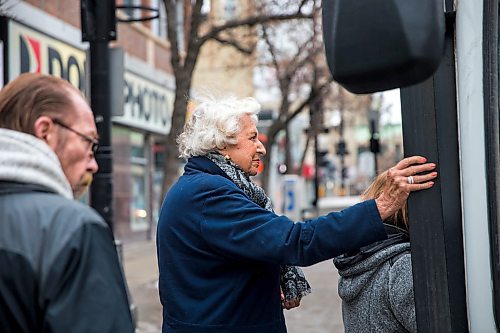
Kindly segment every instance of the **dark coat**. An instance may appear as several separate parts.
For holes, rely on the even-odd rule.
[[[0,181],[0,331],[7,333],[29,333],[33,332],[50,333],[84,332],[109,333],[133,333],[134,329],[128,301],[126,288],[112,234],[102,219],[91,208],[76,201],[67,199],[41,186],[11,182]]]
[[[332,213],[300,224],[262,208],[251,200],[212,162],[204,157],[194,157],[189,160],[183,175],[168,193],[162,206],[158,224],[157,241],[160,276],[159,285],[161,301],[163,305],[163,332],[228,332],[247,333],[286,332],[280,299],[279,274],[280,264],[307,266],[333,257],[347,251],[385,238],[386,236],[377,208],[373,200],[361,203],[338,213]]]

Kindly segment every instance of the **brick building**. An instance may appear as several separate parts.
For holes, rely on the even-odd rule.
[[[255,89],[253,81],[253,73],[256,61],[256,51],[249,55],[243,54],[231,46],[223,45],[215,41],[208,41],[202,48],[197,64],[193,79],[193,90],[201,92],[208,90],[215,93],[231,93],[241,97],[255,96]],[[207,24],[222,24],[229,20],[241,18],[252,13],[252,1],[244,0],[210,0],[210,10],[207,16]],[[229,40],[238,40],[238,43],[244,47],[250,49],[254,47],[257,39],[255,28],[242,27],[231,31],[231,35],[227,34],[223,36]]]
[[[161,148],[170,129],[174,96],[175,82],[170,62],[170,49],[167,39],[165,7],[162,0],[116,0],[116,6],[145,6],[159,9],[160,18],[146,22],[124,23],[116,22],[117,40],[110,42],[112,56],[110,62],[111,80],[114,88],[123,82],[123,96],[112,94],[112,105],[113,203],[114,211],[113,224],[116,237],[125,241],[153,237],[161,196],[162,164]],[[0,86],[24,72],[41,72],[65,78],[89,97],[89,42],[82,42],[79,0],[8,0],[3,2],[0,24],[0,39],[2,48],[0,66]],[[230,47],[209,41],[202,49],[193,80],[192,92],[207,90],[218,92],[231,92],[240,96],[250,96],[254,94],[252,65],[255,59],[241,54]],[[221,0],[206,1],[204,10],[207,16],[207,23],[220,22],[244,15],[251,9],[251,1]],[[182,14],[189,8],[190,1],[178,1],[177,10],[180,42],[182,44],[185,28]],[[148,15],[152,12],[130,9],[116,9],[117,19],[135,18]],[[244,43],[255,43],[253,32],[247,29],[235,30],[236,36],[250,36]],[[88,194],[84,201],[91,201]]]
[[[155,227],[155,214],[160,199],[157,181],[161,171],[156,165],[156,147],[161,144],[169,130],[174,96],[174,82],[170,65],[169,45],[166,40],[164,11],[159,20],[142,23],[117,23],[117,40],[111,43],[109,47],[123,52],[113,52],[111,67],[121,60],[124,64],[112,73],[111,81],[123,82],[123,100],[113,100],[113,113],[119,115],[112,117],[114,228],[117,239],[130,240],[151,236]],[[88,64],[88,43],[82,41],[80,22],[80,0],[40,0],[16,1],[10,0],[3,3],[0,30],[2,65],[0,86],[24,72],[41,72],[65,78],[84,93],[88,92],[89,73]],[[127,5],[144,5],[158,8],[162,2],[158,0],[138,1],[122,1]],[[117,10],[117,18],[144,14],[128,10]]]

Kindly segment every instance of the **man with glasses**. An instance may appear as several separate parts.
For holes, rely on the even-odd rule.
[[[85,141],[88,145],[92,154],[91,162],[94,163],[95,161],[94,155],[99,147],[98,140],[94,137],[88,136],[73,128],[67,125],[62,121],[56,118],[52,118],[52,122],[66,130],[71,131]],[[95,170],[93,168],[93,164],[88,167],[85,173],[80,175],[80,178],[78,182],[72,185],[72,189],[75,196],[79,197],[85,192],[92,181],[92,176],[97,170],[97,164]],[[95,131],[97,130],[93,129],[91,131],[95,137],[96,136]],[[89,151],[88,147],[86,151]]]
[[[66,81],[51,76],[31,73],[21,75],[3,88],[0,94],[0,332],[134,332],[134,327],[129,307],[126,286],[115,248],[112,233],[99,215],[89,207],[74,200],[85,192],[98,168],[94,155],[98,147],[97,132],[92,112],[82,94]]]

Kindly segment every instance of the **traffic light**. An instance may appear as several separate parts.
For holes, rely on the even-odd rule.
[[[336,148],[336,154],[340,156],[344,156],[349,154],[348,150],[347,149],[346,142],[343,140],[342,140],[338,142]]]
[[[380,153],[380,143],[378,138],[372,137],[370,140],[370,151],[373,153]]]
[[[348,178],[348,169],[347,167],[343,167],[341,170],[341,178],[344,179]]]
[[[318,159],[318,166],[323,167],[329,166],[330,162],[327,155],[328,155],[328,151],[317,151],[317,155],[316,155]]]

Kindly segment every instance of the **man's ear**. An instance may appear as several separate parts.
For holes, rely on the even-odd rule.
[[[56,141],[57,137],[55,134],[55,125],[49,116],[40,116],[35,122],[33,126],[34,134],[36,137],[46,142],[53,150],[56,146]]]

